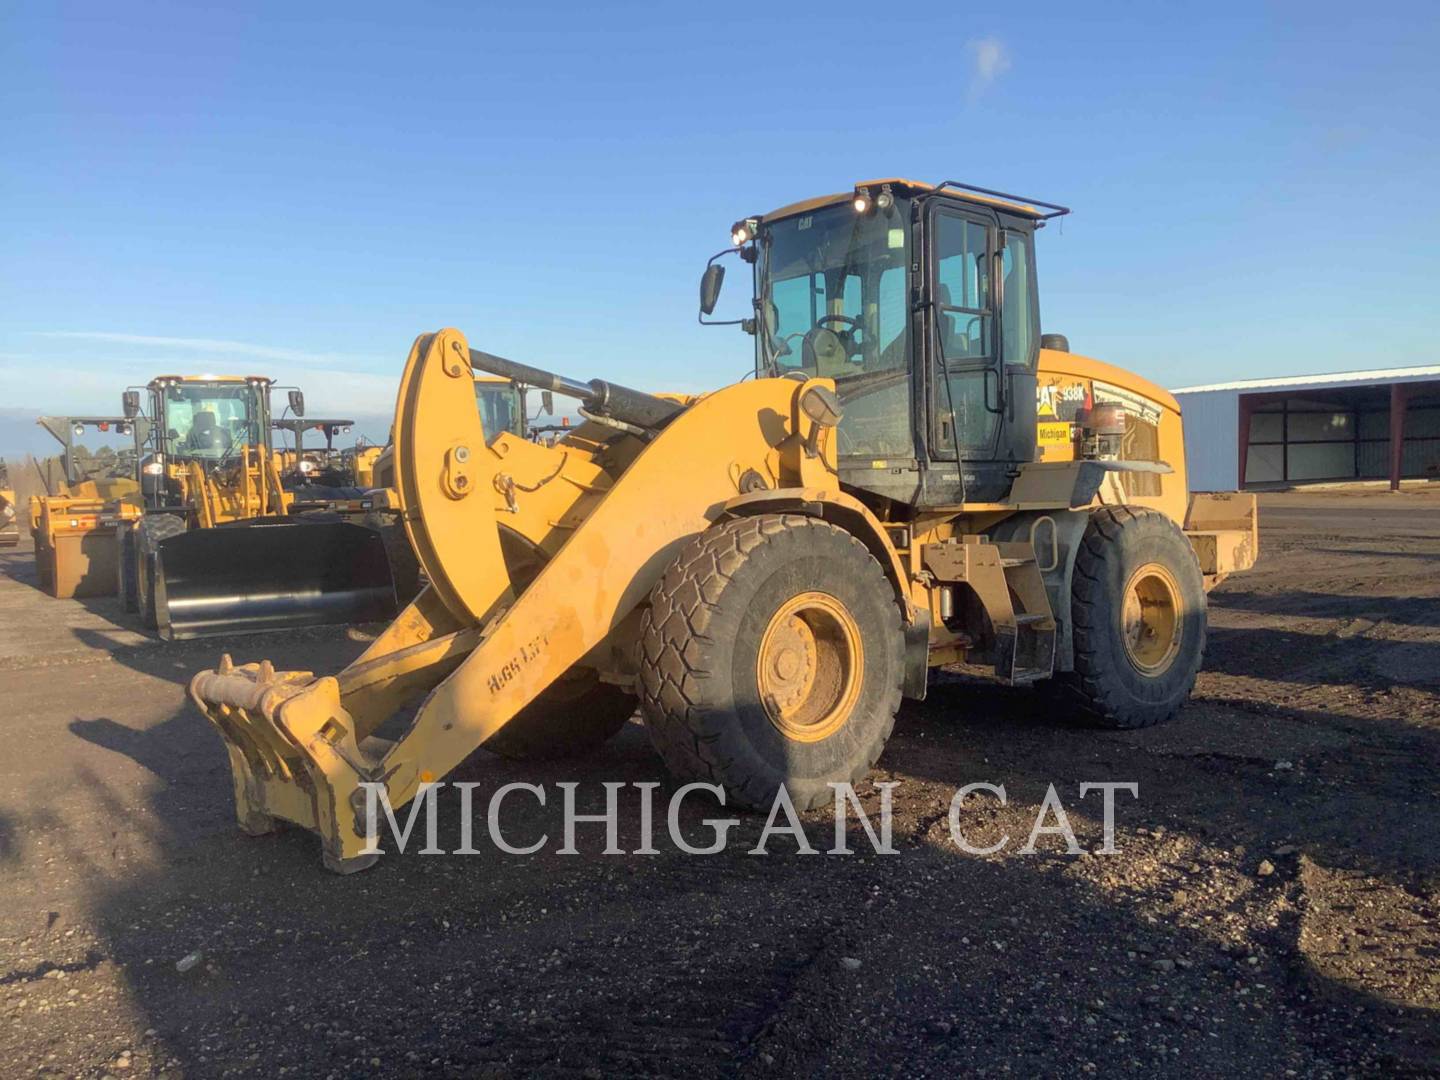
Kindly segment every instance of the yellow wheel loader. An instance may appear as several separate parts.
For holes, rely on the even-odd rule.
[[[145,514],[120,536],[120,590],[126,607],[140,612],[146,625],[171,639],[319,624],[369,621],[393,616],[397,608],[384,540],[375,531],[328,514],[312,516],[296,512],[307,507],[281,480],[282,458],[271,446],[270,380],[261,376],[160,376],[144,387],[150,409],[142,411],[141,388],[129,388],[124,395],[125,414],[137,425],[137,450]],[[290,409],[303,416],[303,394],[290,390]]]
[[[528,387],[511,379],[477,373],[473,380],[475,400],[481,423],[489,440],[506,431],[522,439],[531,438],[531,419],[528,414]],[[387,494],[390,502],[399,510],[397,498],[394,494],[393,429],[385,448],[357,446],[352,457],[355,481],[358,486]],[[553,414],[553,396],[550,390],[541,390],[540,413]]]
[[[476,350],[453,328],[417,338],[399,384],[393,447],[397,502],[430,585],[351,666],[333,676],[230,661],[193,677],[189,692],[227,745],[241,829],[260,834],[290,821],[319,833],[327,867],[346,873],[374,862],[365,784],[379,784],[398,808],[482,746],[511,756],[589,751],[615,732],[639,705],[657,751],[676,778],[720,784],[733,802],[764,807],[780,785],[805,809],[833,799],[830,784],[859,780],[882,752],[902,697],[923,698],[930,667],[964,662],[1009,684],[1052,687],[1063,708],[1104,727],[1138,727],[1170,718],[1189,695],[1205,650],[1207,587],[1254,562],[1257,544],[1253,496],[1187,496],[1179,407],[1162,388],[1040,337],[1034,233],[1064,208],[964,186],[884,180],[737,221],[726,252],[752,267],[756,377],[696,398],[661,398],[601,380],[577,381]],[[485,430],[471,384],[483,371],[579,399],[589,419],[552,447]],[[713,312],[724,275],[716,256],[701,279],[701,318]]]
[[[133,454],[127,450],[113,456],[87,457],[76,441],[89,431],[131,437],[133,424],[125,417],[72,416],[40,416],[36,422],[61,443],[60,478],[56,479],[50,471],[40,470],[47,494],[31,496],[28,515],[40,588],[58,598],[106,596],[114,594],[117,569],[115,537],[140,515],[139,484],[135,479]]]
[[[15,491],[11,485],[6,462],[0,458],[0,548],[13,547],[18,546],[20,535],[18,505]]]
[[[283,487],[295,493],[296,503],[319,508],[337,502],[349,502],[359,498],[359,486],[354,483],[352,467],[346,459],[346,451],[335,446],[336,438],[351,431],[355,423],[350,419],[295,417],[288,416],[272,420],[271,427],[280,444],[274,451]],[[305,439],[308,432],[318,432],[324,439],[324,447],[306,447]]]

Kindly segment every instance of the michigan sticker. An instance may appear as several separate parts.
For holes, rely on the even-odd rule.
[[[1037,443],[1042,446],[1053,446],[1072,443],[1071,424],[1063,422],[1057,423],[1042,423],[1037,424]]]

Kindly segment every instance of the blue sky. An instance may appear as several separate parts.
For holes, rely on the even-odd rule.
[[[702,389],[737,379],[750,365],[750,340],[736,329],[695,325],[696,278],[736,217],[880,175],[962,179],[1071,205],[1077,213],[1041,236],[1042,321],[1076,348],[1174,386],[1225,378],[1436,362],[1440,327],[1440,75],[1440,4],[1003,5],[353,4],[341,5],[9,4],[0,19],[0,217],[0,404],[37,411],[112,410],[124,385],[166,370],[246,370],[304,384],[312,413],[385,413],[410,341],[421,331],[455,324],[480,347],[568,373],[666,389]]]

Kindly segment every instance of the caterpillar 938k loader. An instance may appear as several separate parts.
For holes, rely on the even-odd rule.
[[[1109,728],[1145,726],[1171,717],[1189,694],[1205,649],[1206,587],[1254,562],[1257,542],[1253,496],[1187,496],[1180,413],[1170,393],[1040,336],[1033,245],[1036,230],[1063,208],[964,187],[888,180],[738,221],[730,251],[753,266],[756,377],[696,398],[662,398],[598,380],[580,382],[476,351],[452,328],[417,338],[402,376],[393,431],[396,480],[406,528],[431,584],[355,662],[335,676],[223,661],[192,679],[191,695],[227,744],[241,828],[257,834],[291,821],[320,833],[327,866],[345,872],[369,864],[364,782],[382,783],[397,808],[481,747],[516,756],[591,749],[620,728],[638,702],[656,749],[677,778],[720,783],[735,802],[764,806],[782,783],[801,808],[834,798],[826,784],[859,779],[881,754],[902,697],[924,697],[929,667],[966,661],[1011,684],[1053,686],[1061,707]],[[591,419],[551,448],[483,429],[471,383],[481,370],[581,399]],[[715,258],[702,279],[701,312],[713,312],[723,273]]]
[[[124,392],[124,412],[144,435],[137,442],[144,515],[120,536],[120,591],[127,608],[139,610],[147,626],[172,639],[297,626],[368,621],[394,616],[397,605],[383,535],[327,512],[314,516],[294,512],[307,506],[281,479],[281,455],[271,447],[270,381],[267,377],[207,376],[159,376],[145,387],[150,410],[143,411],[139,387]],[[290,390],[291,409],[303,416],[303,395]]]

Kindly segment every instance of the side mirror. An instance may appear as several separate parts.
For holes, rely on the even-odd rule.
[[[718,263],[711,263],[706,269],[702,277],[700,288],[700,310],[703,315],[709,315],[714,312],[723,283],[725,274],[725,267]]]
[[[543,390],[541,394],[541,407],[544,414],[549,415],[553,415],[554,410],[553,393],[549,390]]]
[[[139,392],[135,390],[125,390],[122,395],[123,413],[127,419],[133,419],[140,414],[140,399]]]
[[[288,392],[288,401],[290,409],[296,417],[303,417],[305,412],[305,407],[303,391],[297,389],[293,389]]]

